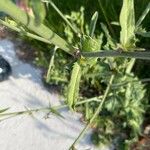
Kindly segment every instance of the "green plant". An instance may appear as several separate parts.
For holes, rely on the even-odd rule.
[[[103,23],[98,28],[98,12],[95,12],[91,18],[91,21],[87,23],[85,17],[85,11],[84,7],[80,7],[78,12],[72,10],[70,14],[64,15],[51,0],[44,0],[47,11],[51,12],[50,10],[50,6],[54,7],[54,12],[48,14],[44,20],[41,16],[36,13],[42,8],[35,7],[34,11],[34,18],[16,8],[14,4],[7,0],[8,2],[6,7],[4,0],[0,1],[0,9],[15,19],[16,22],[0,20],[1,23],[22,34],[22,35],[30,37],[48,44],[54,43],[55,47],[47,45],[47,49],[51,49],[52,52],[42,51],[42,56],[40,60],[42,60],[45,54],[52,54],[46,59],[50,59],[50,64],[42,62],[48,69],[46,80],[48,82],[52,81],[56,83],[60,83],[64,85],[63,95],[66,97],[66,103],[71,110],[78,110],[84,114],[84,118],[87,123],[86,126],[70,148],[71,149],[75,148],[75,145],[84,134],[88,128],[93,126],[95,130],[92,141],[97,144],[112,142],[115,137],[120,137],[115,147],[121,146],[118,144],[124,145],[123,149],[127,148],[130,144],[136,140],[141,132],[141,125],[143,121],[143,115],[145,111],[147,100],[145,96],[145,90],[144,86],[132,71],[135,62],[135,58],[150,59],[150,52],[141,52],[141,48],[138,48],[136,45],[138,38],[136,34],[147,36],[149,36],[149,32],[147,32],[142,28],[141,24],[148,13],[150,8],[150,2],[147,7],[137,22],[135,24],[134,0],[124,0],[123,3],[120,15],[120,22],[114,23],[121,26],[121,33],[117,28],[117,34],[120,32],[119,38],[114,38],[116,35],[104,7],[102,2],[98,0],[100,8],[104,15],[104,19],[107,23],[108,27]],[[58,26],[58,22],[55,29],[50,21],[53,16],[55,17],[57,13],[64,20],[65,24]],[[63,28],[65,34],[61,37],[53,32],[51,28],[60,34]],[[114,4],[111,2],[112,10],[114,10]],[[113,18],[119,18],[118,16],[114,15]],[[42,1],[38,1],[38,5],[40,5]],[[58,48],[64,51],[55,50]],[[11,9],[7,9],[9,5]],[[130,134],[126,132],[130,130]],[[68,83],[68,78],[71,81]],[[125,59],[120,57],[127,57]],[[107,4],[110,1],[106,1]]]

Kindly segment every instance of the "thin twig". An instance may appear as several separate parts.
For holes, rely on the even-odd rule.
[[[41,111],[45,111],[58,110],[64,108],[68,108],[68,105],[64,104],[62,105],[60,105],[51,107],[47,107],[32,109],[27,110],[23,111],[14,112],[4,113],[0,113],[0,117],[6,117],[1,119],[0,118],[0,122],[10,118],[15,117],[19,115],[23,115],[27,114]],[[83,100],[76,103],[76,106],[82,105],[82,104],[91,102],[95,101],[96,102],[101,102],[101,96],[97,97],[96,97],[88,99]]]
[[[114,84],[112,84],[112,88],[118,88],[116,87],[124,86],[132,82],[133,83],[140,82],[145,83],[146,82],[150,82],[150,78],[144,78],[146,79],[134,80],[130,80],[125,82]]]
[[[82,137],[82,135],[83,137],[85,133],[90,126],[91,124],[97,116],[101,110],[104,102],[105,101],[107,96],[109,93],[109,91],[111,87],[112,83],[114,79],[115,75],[113,73],[113,76],[112,74],[108,85],[105,92],[100,104],[99,105],[96,111],[92,117],[89,122],[81,132],[74,142],[69,149],[69,150],[73,150],[75,145]]]
[[[136,28],[138,28],[141,24],[142,22],[145,18],[148,13],[149,13],[150,9],[150,2],[149,2],[146,8],[143,12],[136,24]]]
[[[54,65],[54,59],[56,51],[58,48],[56,45],[53,50],[52,55],[50,59],[49,65],[46,77],[46,82],[49,82],[51,77],[51,72],[52,68]]]
[[[44,111],[48,111],[60,109],[67,107],[69,106],[66,105],[59,105],[61,106],[47,107],[33,109],[22,111],[15,112],[5,113],[0,113],[0,117],[7,116],[16,116],[30,113],[33,112],[31,113],[35,112]]]

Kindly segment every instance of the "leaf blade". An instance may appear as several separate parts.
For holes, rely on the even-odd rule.
[[[120,42],[122,45],[123,49],[125,49],[126,50],[132,48],[130,47],[134,47],[135,41],[135,33],[134,35],[135,27],[135,21],[134,6],[134,0],[124,0],[123,3],[123,4],[120,15],[120,23],[121,27],[120,38]]]
[[[91,19],[89,30],[89,36],[93,37],[94,36],[94,32],[96,27],[96,25],[98,18],[98,12],[96,11],[93,15]]]
[[[136,28],[137,28],[141,25],[142,22],[145,18],[148,13],[149,13],[150,9],[150,2],[149,2],[146,8],[143,12],[136,24]],[[136,29],[136,30],[137,30],[138,29]]]
[[[79,92],[79,84],[81,76],[81,69],[79,64],[77,63],[79,62],[75,62],[75,64],[74,64],[71,76],[71,79],[68,87],[67,98],[67,102],[69,106],[70,109],[72,109],[72,108],[75,104],[77,101],[78,96]]]
[[[0,109],[0,113],[2,113],[8,110],[9,108],[10,110],[9,106],[8,108]]]

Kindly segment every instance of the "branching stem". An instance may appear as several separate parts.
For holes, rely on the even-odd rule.
[[[97,116],[101,110],[105,100],[106,100],[107,96],[109,93],[109,91],[110,89],[115,76],[113,73],[111,76],[107,87],[103,97],[97,109],[92,117],[89,122],[82,131],[76,139],[69,149],[69,150],[73,150],[75,145],[84,135],[87,130],[90,126],[91,124]]]

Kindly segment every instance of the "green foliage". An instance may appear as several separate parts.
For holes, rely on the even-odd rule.
[[[38,36],[47,40],[53,44],[57,46],[63,50],[69,53],[73,50],[72,46],[70,45],[62,38],[55,33],[49,28],[43,24],[41,24],[38,26],[35,25],[35,18],[27,14],[16,6],[12,1],[7,0],[7,6],[6,3],[4,0],[1,0],[0,3],[0,10],[3,11],[11,17],[15,19],[17,23],[18,21],[20,24],[21,25],[25,26],[27,29],[33,32],[38,35]],[[9,9],[10,8],[12,9]]]
[[[95,39],[90,37],[91,36],[83,36],[82,40],[81,38],[81,43],[82,47],[81,50],[84,51],[96,51],[100,50],[100,48],[99,39]]]
[[[46,82],[49,82],[51,78],[50,79],[51,75],[51,72],[52,68],[54,65],[54,58],[57,48],[56,46],[53,50],[53,53],[50,59],[49,65],[46,78]]]
[[[138,140],[138,135],[141,134],[141,126],[143,121],[143,117],[145,110],[145,103],[146,101],[145,96],[145,92],[143,84],[136,78],[135,78],[133,74],[127,75],[121,74],[123,75],[117,75],[112,86],[112,89],[107,98],[107,101],[104,103],[103,108],[99,115],[96,119],[94,125],[94,127],[96,127],[94,134],[93,132],[92,140],[96,145],[107,144],[111,144],[115,138],[116,138],[117,142],[116,143],[116,147],[119,147],[120,142],[123,141],[127,140],[131,142],[134,139]],[[98,105],[98,103],[91,102],[89,105],[89,112],[93,115]],[[131,81],[123,85],[122,84],[118,86],[117,86],[116,82],[117,83],[123,83],[127,81]],[[84,108],[83,112],[87,110]],[[132,82],[133,80],[137,82]],[[116,137],[119,137],[118,140]]]
[[[120,42],[124,50],[130,50],[130,49],[135,47],[135,36],[134,32],[135,30],[135,22],[134,5],[134,0],[124,0],[123,3],[123,4],[120,15],[120,23],[121,27],[120,38]]]
[[[31,0],[30,3],[31,8],[32,8],[35,19],[35,25],[38,26],[42,23],[45,18],[46,14],[45,6],[44,5],[41,1],[42,0]]]
[[[78,99],[79,95],[79,87],[81,75],[81,70],[80,66],[77,62],[73,65],[73,69],[72,70],[70,82],[68,87],[67,98],[67,102],[71,110],[72,108],[73,107],[74,107]]]
[[[104,49],[107,49],[105,50],[110,49],[115,49],[113,50],[117,49],[117,43],[116,42],[111,36],[108,29],[107,28],[105,24],[101,23],[101,27],[107,39],[107,42],[105,46],[104,45]]]
[[[0,109],[0,113],[2,113],[8,110],[10,108],[3,108],[5,109]]]
[[[136,28],[139,28],[137,27],[141,26],[142,21],[143,21],[149,12],[150,10],[150,2],[149,2],[146,8],[143,12],[136,24]]]
[[[149,1],[131,0],[118,0],[94,1],[90,0],[86,1],[72,0],[64,1],[66,0],[55,0],[54,2],[47,0],[46,3],[46,15],[45,19],[38,14],[39,7],[32,8],[34,12],[35,18],[32,23],[38,19],[37,25],[44,20],[44,23],[51,29],[57,33],[54,39],[52,38],[52,43],[60,48],[65,50],[65,52],[59,50],[55,51],[53,46],[34,41],[29,39],[38,49],[36,59],[36,63],[48,69],[47,78],[47,82],[57,84],[63,86],[63,94],[69,108],[82,112],[85,121],[89,122],[90,126],[93,126],[95,130],[92,137],[93,142],[98,145],[112,143],[119,149],[129,149],[129,147],[134,141],[138,139],[138,135],[141,134],[141,128],[143,121],[143,117],[147,107],[146,89],[144,85],[132,70],[135,60],[119,58],[88,58],[81,56],[75,58],[68,54],[68,52],[72,54],[72,50],[79,49],[79,53],[100,51],[103,52],[111,50],[120,50],[120,54],[122,51],[133,51],[137,49],[137,40],[140,46],[142,37],[137,36],[137,34],[147,37],[149,37],[149,33],[147,31],[150,19],[145,19],[149,11]],[[41,29],[39,35],[37,26],[26,27],[26,23],[24,26],[15,23],[15,30],[18,32],[24,31],[28,37],[33,37],[41,41],[49,43],[49,35],[56,34],[48,29],[49,33],[43,34]],[[35,37],[35,35],[30,33],[28,29],[38,33],[39,37]],[[114,77],[111,83],[109,81],[112,74]],[[59,116],[58,112],[51,110]],[[136,24],[135,22],[136,18],[139,18]],[[120,10],[120,20],[118,15]],[[115,22],[116,26],[111,21]],[[65,40],[59,37],[62,36]],[[43,26],[45,32],[45,26]],[[145,43],[147,43],[144,38]]]
[[[98,18],[98,12],[95,12],[92,17],[91,20],[89,30],[90,31],[89,36],[93,37],[96,26],[96,25]]]

